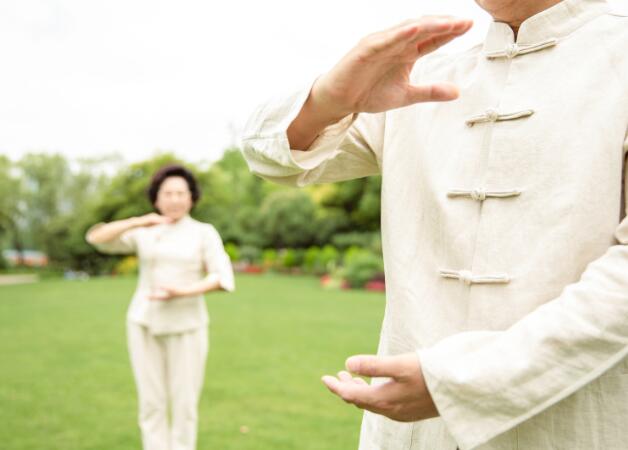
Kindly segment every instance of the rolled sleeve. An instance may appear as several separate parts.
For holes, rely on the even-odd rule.
[[[304,186],[310,184],[333,182],[363,177],[380,173],[379,157],[383,141],[383,114],[352,114],[329,126],[321,132],[307,151],[291,149],[287,135],[287,129],[300,112],[310,93],[312,84],[307,87],[284,97],[277,98],[259,107],[251,117],[245,129],[242,144],[242,151],[251,171],[265,179],[290,186]]]
[[[235,291],[235,280],[232,265],[229,257],[225,250],[221,239],[217,231],[211,225],[207,228],[204,256],[207,273],[206,280],[213,280],[217,281],[222,289],[229,292]]]
[[[98,223],[89,228],[86,234],[86,241],[100,252],[107,254],[133,254],[137,252],[137,237],[139,229],[132,229],[125,232],[116,238],[104,243],[96,243],[90,240],[89,236],[91,232],[105,225],[104,223]]]

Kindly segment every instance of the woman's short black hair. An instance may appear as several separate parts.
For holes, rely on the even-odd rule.
[[[200,190],[197,181],[191,171],[180,165],[176,164],[172,164],[160,168],[153,176],[147,191],[149,199],[152,205],[155,205],[160,187],[165,180],[170,177],[182,177],[187,183],[191,194],[193,206],[196,204],[200,197]]]

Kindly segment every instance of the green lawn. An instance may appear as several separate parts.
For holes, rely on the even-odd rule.
[[[320,381],[320,375],[342,369],[345,358],[351,354],[375,351],[384,307],[384,295],[366,292],[321,290],[315,278],[303,277],[242,275],[237,278],[237,292],[232,294],[212,294],[207,297],[211,316],[210,352],[200,409],[199,450],[249,449],[254,450],[351,450],[357,448],[361,412],[331,396]],[[135,279],[94,279],[87,282],[52,280],[30,285],[0,286],[0,448],[4,450],[105,450],[140,449],[136,416],[136,397],[125,343],[125,311],[134,287]],[[248,433],[240,432],[242,426],[248,427]]]

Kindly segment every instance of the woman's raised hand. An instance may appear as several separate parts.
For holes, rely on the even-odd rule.
[[[151,213],[133,218],[135,226],[142,227],[148,227],[161,224],[168,224],[174,221],[170,218],[156,213]]]

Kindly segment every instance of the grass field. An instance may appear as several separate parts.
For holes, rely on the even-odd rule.
[[[348,355],[375,351],[384,307],[384,295],[357,291],[323,291],[315,278],[272,275],[258,276],[238,276],[236,294],[212,294],[207,299],[211,317],[209,357],[204,390],[200,405],[199,450],[351,450],[357,448],[361,412],[333,397],[320,382],[320,375],[340,371]],[[140,449],[136,416],[136,396],[126,349],[125,332],[125,312],[135,284],[135,279],[95,279],[88,281],[47,280],[38,284],[0,287],[0,450],[107,450]],[[242,434],[241,426],[250,430]]]

